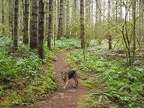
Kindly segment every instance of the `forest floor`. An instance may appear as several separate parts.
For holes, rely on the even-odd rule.
[[[55,64],[54,65],[55,71],[57,76],[58,82],[58,91],[56,93],[55,92],[51,98],[43,101],[36,102],[35,104],[28,106],[28,108],[77,108],[79,102],[82,95],[83,95],[90,91],[85,87],[82,86],[81,82],[79,82],[79,84],[77,88],[74,88],[74,81],[71,79],[69,82],[66,90],[63,89],[63,84],[64,84],[62,79],[61,76],[61,72],[64,71],[68,70],[69,69],[68,64],[66,60],[66,55],[71,51],[64,51],[59,53],[58,53]]]

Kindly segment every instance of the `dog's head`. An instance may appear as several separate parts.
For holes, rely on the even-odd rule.
[[[66,78],[67,77],[65,72],[61,72],[61,76],[64,81]]]

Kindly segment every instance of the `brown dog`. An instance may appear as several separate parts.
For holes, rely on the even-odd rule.
[[[78,86],[77,73],[75,70],[68,70],[70,71],[62,72],[61,71],[61,75],[63,80],[65,84],[64,86],[64,90],[65,90],[69,80],[72,78],[74,79],[76,86],[74,87],[77,87]]]

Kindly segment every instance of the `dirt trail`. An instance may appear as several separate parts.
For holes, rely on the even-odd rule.
[[[79,86],[76,88],[74,88],[74,81],[72,80],[70,80],[66,90],[63,90],[63,82],[61,78],[61,72],[64,71],[68,70],[69,68],[66,60],[66,56],[68,53],[68,51],[63,51],[65,52],[60,52],[57,56],[57,61],[55,63],[55,71],[57,75],[58,83],[58,92],[57,92],[51,97],[52,98],[44,101],[37,102],[36,104],[30,106],[29,108],[76,108],[80,97],[82,95],[88,91],[86,88],[82,87],[80,83],[79,82]]]

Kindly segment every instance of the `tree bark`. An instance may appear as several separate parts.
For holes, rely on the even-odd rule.
[[[49,13],[50,11],[49,15],[48,26],[48,47],[50,51],[51,49],[51,40],[53,33],[53,0],[49,0]]]
[[[63,34],[63,6],[64,0],[60,0],[60,7],[59,16],[58,29],[58,34],[57,39],[61,39],[61,38]]]
[[[38,41],[37,43],[38,39],[37,41],[38,33],[38,1],[36,0],[31,0],[32,7],[32,11],[30,23],[30,48],[32,49],[36,49],[37,47],[37,45]]]
[[[13,9],[14,7],[13,6],[14,2],[13,4],[14,0],[9,0],[9,25],[11,33],[12,38],[13,40]]]
[[[44,4],[43,0],[40,0],[39,3],[39,29],[38,42],[38,50],[39,58],[42,59],[44,58],[44,50],[43,46],[44,34]]]
[[[80,32],[81,44],[81,48],[84,49],[85,49],[85,41],[84,36],[85,34],[84,29],[85,31],[84,24],[84,0],[80,0]]]
[[[5,21],[4,20],[4,0],[2,0],[2,23],[3,25]]]
[[[133,41],[133,49],[132,54],[133,52],[132,61],[133,64],[135,57],[136,43],[136,0],[132,0],[132,12],[133,26],[132,34],[133,36],[132,35]]]
[[[17,45],[18,41],[18,13],[19,9],[18,11],[19,4],[19,0],[15,0],[15,4],[14,13],[14,31],[13,42],[14,48],[18,48],[18,43]]]
[[[24,31],[23,36],[23,42],[24,44],[28,44],[29,38],[28,37],[28,33],[29,19],[29,0],[25,0],[25,4],[24,15],[23,14],[24,18],[24,28],[23,33]]]
[[[4,8],[4,0],[2,0],[2,24],[5,25],[5,21]],[[5,29],[3,25],[2,32],[3,35],[5,33]]]
[[[69,10],[70,6],[69,8],[70,4],[69,6],[69,0],[67,0],[66,3],[67,4],[66,7],[67,5],[66,10],[66,35],[69,39],[69,22],[70,16],[69,18],[70,12]]]

